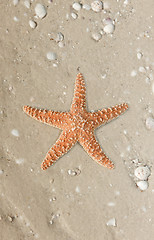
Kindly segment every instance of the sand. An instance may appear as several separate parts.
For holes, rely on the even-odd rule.
[[[154,30],[153,18],[154,4],[153,0],[123,1],[106,0],[110,7],[105,11],[98,13],[82,9],[78,13],[71,8],[73,1],[68,0],[60,1],[31,1],[30,9],[26,8],[22,0],[15,7],[12,0],[0,2],[0,26],[1,96],[1,142],[0,183],[0,240],[30,240],[34,239],[47,240],[103,240],[152,240],[154,235],[154,212],[153,208],[154,190],[154,176],[153,172],[154,154],[154,132],[145,126],[146,118],[153,117],[154,105],[153,79],[154,61]],[[75,80],[78,67],[84,75],[87,89],[87,103],[89,111],[100,109],[125,102],[129,103],[129,110],[119,118],[96,130],[96,137],[105,152],[115,164],[115,170],[110,170],[102,167],[92,160],[78,143],[53,166],[43,172],[40,167],[47,151],[55,142],[61,132],[57,129],[40,123],[28,117],[22,110],[22,105],[30,105],[34,107],[51,109],[58,111],[68,111],[71,105]],[[148,179],[149,188],[142,193],[136,185],[137,180],[134,176],[134,170],[141,165],[147,165],[152,173]],[[102,37],[98,42],[92,39],[92,34],[100,32],[103,28],[103,19],[109,17],[115,21],[115,30],[112,35],[103,33]],[[47,15],[42,19],[35,18],[35,10],[36,3],[43,3],[47,10]],[[60,48],[55,39],[59,31],[65,36]],[[57,60],[49,61],[45,55],[50,51],[56,53]],[[29,25],[29,20],[34,20],[38,26],[33,30]],[[78,15],[77,20],[71,17],[72,11]],[[78,175],[69,174],[74,170]],[[85,0],[81,3],[91,3]],[[111,225],[107,224],[112,218]]]

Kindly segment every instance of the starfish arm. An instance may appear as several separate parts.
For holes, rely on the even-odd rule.
[[[80,138],[79,136],[79,141],[80,143],[88,154],[89,155],[91,156],[93,160],[94,160],[99,164],[110,169],[114,168],[114,164],[109,159],[102,150],[99,144],[95,138],[94,134],[92,132],[88,132],[82,131],[81,134]]]
[[[56,162],[59,158],[70,150],[77,141],[77,136],[75,132],[73,131],[69,131],[63,131],[60,136],[56,142],[50,149],[46,155],[46,156],[43,162],[42,163],[41,167],[44,171],[45,170]]]
[[[93,113],[89,113],[89,118],[93,121],[94,125],[94,128],[96,128],[107,122],[116,118],[126,111],[128,109],[128,105],[126,103],[122,103],[124,104],[121,104],[114,106],[110,108],[103,109]]]
[[[69,118],[69,113],[65,112],[57,112],[48,110],[44,110],[30,107],[31,106],[24,106],[23,109],[24,112],[34,119],[47,124],[58,128],[61,129],[63,129],[63,126],[66,125]]]
[[[86,108],[86,91],[84,79],[82,74],[80,73],[78,74],[77,75],[75,85],[74,95],[71,107],[71,111],[77,113],[77,112],[82,110]]]

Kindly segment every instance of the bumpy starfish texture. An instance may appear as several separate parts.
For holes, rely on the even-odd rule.
[[[94,135],[94,130],[103,124],[107,123],[111,120],[116,118],[123,113],[128,109],[128,105],[125,103],[114,106],[110,108],[106,108],[95,112],[88,112],[86,109],[86,91],[84,79],[80,72],[77,76],[75,86],[73,101],[69,112],[57,112],[49,110],[43,110],[26,106],[23,107],[24,112],[33,118],[39,121],[58,128],[63,130],[60,136],[54,145],[50,149],[47,154],[41,166],[44,171],[50,166],[54,164],[57,160],[69,150],[70,150],[75,143],[78,142],[82,145],[86,152],[99,164],[110,169],[114,168],[114,165],[111,160],[107,157],[101,148]]]

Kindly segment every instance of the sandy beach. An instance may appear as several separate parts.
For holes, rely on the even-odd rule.
[[[153,172],[154,162],[154,22],[154,1],[107,0],[102,2],[90,0],[77,1],[69,0],[27,0],[11,0],[7,1],[1,0],[0,5],[0,64],[1,68],[0,99],[1,132],[0,191],[0,240],[129,240],[152,240],[154,235],[154,176]],[[79,71],[84,75],[86,89],[86,99],[88,111],[94,111],[124,103],[128,104],[129,108],[126,112],[116,119],[98,128],[95,132],[95,136],[106,155],[113,161],[115,168],[111,170],[96,163],[78,143],[67,153],[45,171],[41,170],[41,164],[47,152],[60,136],[60,130],[34,120],[24,113],[23,106],[27,105],[41,109],[46,109],[56,111],[69,111],[72,103],[76,76]]]

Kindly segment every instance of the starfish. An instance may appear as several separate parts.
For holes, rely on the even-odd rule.
[[[74,95],[70,111],[68,112],[58,112],[50,110],[45,110],[29,107],[31,106],[24,106],[23,111],[33,118],[39,121],[58,128],[62,130],[62,132],[60,136],[54,145],[49,149],[43,162],[41,166],[44,171],[50,166],[54,164],[60,157],[70,150],[75,143],[78,142],[82,145],[85,150],[91,157],[94,160],[99,164],[110,169],[114,168],[114,164],[105,154],[96,139],[94,134],[94,130],[99,127],[103,124],[105,124],[111,120],[116,118],[123,113],[128,109],[128,105],[125,103],[114,106],[110,108],[105,108],[101,110],[94,112],[88,112],[86,108],[86,91],[84,79],[82,74],[78,72],[75,84]]]

